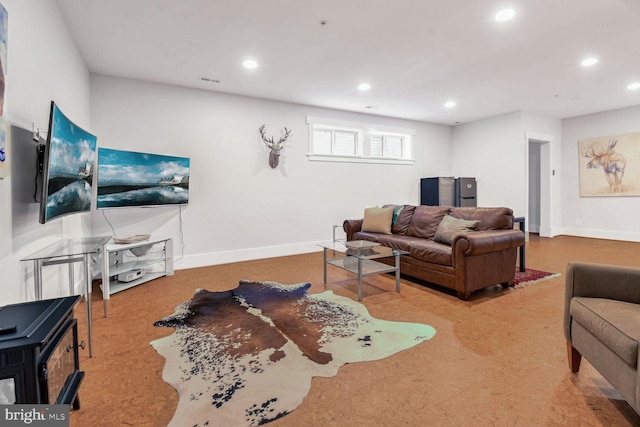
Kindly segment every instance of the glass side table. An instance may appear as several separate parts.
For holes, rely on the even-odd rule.
[[[409,254],[409,252],[390,248],[368,241],[357,240],[348,242],[340,241],[322,242],[318,245],[323,248],[324,274],[324,283],[327,284],[327,265],[329,264],[350,272],[357,275],[358,283],[358,300],[362,302],[362,280],[365,276],[392,272],[395,273],[396,288],[396,292],[400,293],[400,256]],[[393,265],[382,263],[374,260],[392,257],[396,260]],[[345,254],[345,257],[328,258],[328,251],[336,252]]]
[[[69,274],[69,288],[71,296],[75,293],[73,264],[80,261],[83,265],[83,273],[85,280],[85,296],[87,316],[88,339],[89,355],[92,358],[92,327],[91,294],[92,290],[89,263],[90,259],[90,255],[100,253],[106,243],[110,240],[110,236],[67,239],[62,239],[47,246],[21,259],[21,261],[29,261],[33,262],[34,270],[34,282],[35,300],[42,300],[42,268],[46,266],[64,264],[68,264]]]

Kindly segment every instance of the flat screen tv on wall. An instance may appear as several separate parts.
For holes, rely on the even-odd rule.
[[[147,206],[178,205],[188,204],[189,199],[189,184],[190,162],[189,158],[139,152],[126,151],[106,148],[98,148],[97,209]]]
[[[43,180],[39,219],[42,224],[52,219],[63,215],[87,211],[91,209],[93,183],[96,148],[96,137],[78,126],[62,113],[53,100],[51,104],[49,126],[45,145],[42,174]]]

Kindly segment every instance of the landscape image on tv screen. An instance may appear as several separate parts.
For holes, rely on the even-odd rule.
[[[52,101],[51,106],[49,128],[45,150],[43,178],[43,192],[40,213],[40,222],[44,223],[57,216],[85,211],[89,211],[91,207],[92,189],[96,149],[96,137],[76,125],[62,113],[56,104]]]
[[[189,182],[190,162],[189,158],[103,148],[98,148],[97,208],[127,207],[187,204],[189,199]]]

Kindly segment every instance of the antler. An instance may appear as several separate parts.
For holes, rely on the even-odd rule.
[[[583,151],[582,156],[590,158],[597,157],[602,155],[602,149],[601,145],[595,142],[593,143],[592,143]],[[598,148],[598,152],[596,152],[596,148]]]
[[[618,139],[610,139],[608,146],[604,147],[604,145],[598,142],[594,142],[589,145],[581,154],[585,157],[589,157],[591,158],[601,156],[612,152],[618,142]]]
[[[285,133],[283,137],[281,137],[278,143],[278,145],[279,145],[285,142],[290,134],[291,132],[291,130],[289,130],[285,127],[284,126]]]
[[[286,140],[290,134],[292,130],[288,130],[286,127],[284,128],[285,132],[284,136],[280,138],[278,142],[274,142],[274,141],[273,137],[269,138],[266,137],[265,132],[265,125],[263,124],[259,129],[263,142],[270,148],[275,148],[280,147]]]
[[[259,129],[260,134],[263,141],[269,148],[272,148],[274,143],[273,138],[273,137],[269,139],[265,136],[265,125],[263,124]]]

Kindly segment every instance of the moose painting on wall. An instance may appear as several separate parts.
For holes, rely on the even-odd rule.
[[[578,143],[579,155],[580,197],[598,196],[640,196],[640,132],[624,134],[580,140]]]

